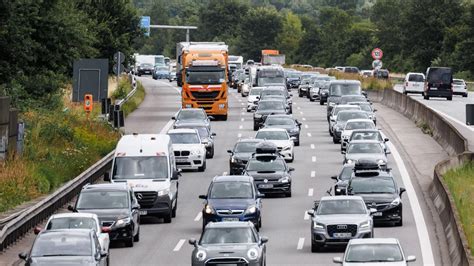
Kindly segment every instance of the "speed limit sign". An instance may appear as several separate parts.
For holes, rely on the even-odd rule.
[[[374,60],[378,60],[382,59],[383,55],[383,51],[379,48],[376,48],[372,50],[371,55],[372,56]]]

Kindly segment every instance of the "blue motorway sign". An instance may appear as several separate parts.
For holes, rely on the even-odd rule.
[[[150,25],[151,23],[150,16],[143,16],[141,17],[140,26],[141,28],[145,29],[145,34],[146,36],[150,36]]]

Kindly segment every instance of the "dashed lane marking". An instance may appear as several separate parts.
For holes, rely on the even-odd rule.
[[[311,133],[307,133],[307,136],[310,137],[312,136]]]
[[[313,196],[314,190],[313,188],[309,188],[308,191],[308,196],[311,197]]]
[[[185,242],[185,239],[180,239],[173,250],[175,252],[179,251]]]
[[[202,217],[202,212],[199,212],[194,219],[194,221],[196,221],[197,222],[198,220],[199,222]]]
[[[306,124],[304,126],[307,130],[309,126]]]
[[[316,162],[316,156],[312,156],[312,162]]]
[[[303,248],[305,240],[305,238],[300,237],[298,241],[297,247],[297,251],[298,250],[304,249]]]
[[[239,129],[243,129],[243,125],[239,125]]]
[[[315,149],[315,145],[313,144],[310,145],[311,149]]]
[[[304,220],[309,220],[310,217],[308,213],[307,212],[306,210],[304,213]]]
[[[315,176],[316,171],[315,173],[315,171],[311,171],[311,177],[314,178]]]

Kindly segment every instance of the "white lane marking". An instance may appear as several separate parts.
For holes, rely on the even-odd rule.
[[[309,188],[308,191],[308,196],[311,197],[313,196],[314,190],[313,188]]]
[[[202,212],[200,211],[196,216],[194,219],[194,221],[196,221],[197,222],[198,220],[199,222],[202,217]]]
[[[185,242],[185,239],[180,239],[173,250],[175,252],[179,251]]]
[[[308,214],[306,210],[304,213],[304,220],[309,220],[310,218],[309,214]]]
[[[162,82],[164,81],[159,81],[160,84],[166,86],[170,87],[172,88],[180,94],[181,94],[181,90],[180,88],[175,86],[168,83]]]
[[[307,136],[310,137],[312,136],[311,133],[307,133]]]
[[[244,116],[245,114],[245,112],[241,112],[241,115]]]
[[[292,104],[296,106],[298,104],[295,102]]]
[[[297,109],[300,110],[301,108],[302,107],[298,106]]]
[[[299,238],[297,246],[297,250],[301,250],[303,248],[304,244],[305,238]]]
[[[397,165],[408,196],[415,222],[416,225],[423,262],[424,265],[434,265],[434,259],[430,240],[429,236],[428,231],[421,207],[416,193],[404,163],[399,153],[392,143],[388,143],[391,152],[395,160]]]
[[[161,129],[160,134],[166,134],[169,129],[170,129],[174,122],[174,120],[169,120],[165,126]]]
[[[306,124],[304,126],[307,130],[309,126]]]
[[[242,108],[243,111],[247,111],[246,110],[245,106],[244,108]]]
[[[239,129],[243,129],[243,125],[239,125]]]
[[[306,118],[302,118],[303,121],[306,121]]]
[[[246,120],[243,118],[241,118],[242,123],[244,121]]]
[[[242,102],[242,100],[240,99],[237,100],[240,102]]]
[[[228,172],[224,171],[222,175],[225,176],[226,176]]]
[[[241,101],[241,105],[244,105],[243,101],[242,103]]]
[[[315,149],[315,145],[313,144],[310,145],[311,149]]]
[[[315,171],[311,171],[311,177],[314,178],[316,173]]]
[[[301,110],[300,113],[302,116],[304,114]]]
[[[237,138],[241,138],[242,136],[242,134],[240,132],[237,136],[239,137]]]
[[[316,156],[312,156],[312,162],[316,162]]]

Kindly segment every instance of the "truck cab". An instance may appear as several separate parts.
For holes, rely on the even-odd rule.
[[[140,206],[140,215],[145,216],[145,215],[163,218],[165,223],[171,223],[172,217],[176,217],[178,189],[178,178],[181,174],[176,167],[175,159],[171,141],[169,135],[159,134],[134,134],[123,136],[118,143],[115,152],[110,175],[106,174],[104,179],[113,183],[127,183],[133,190]]]

